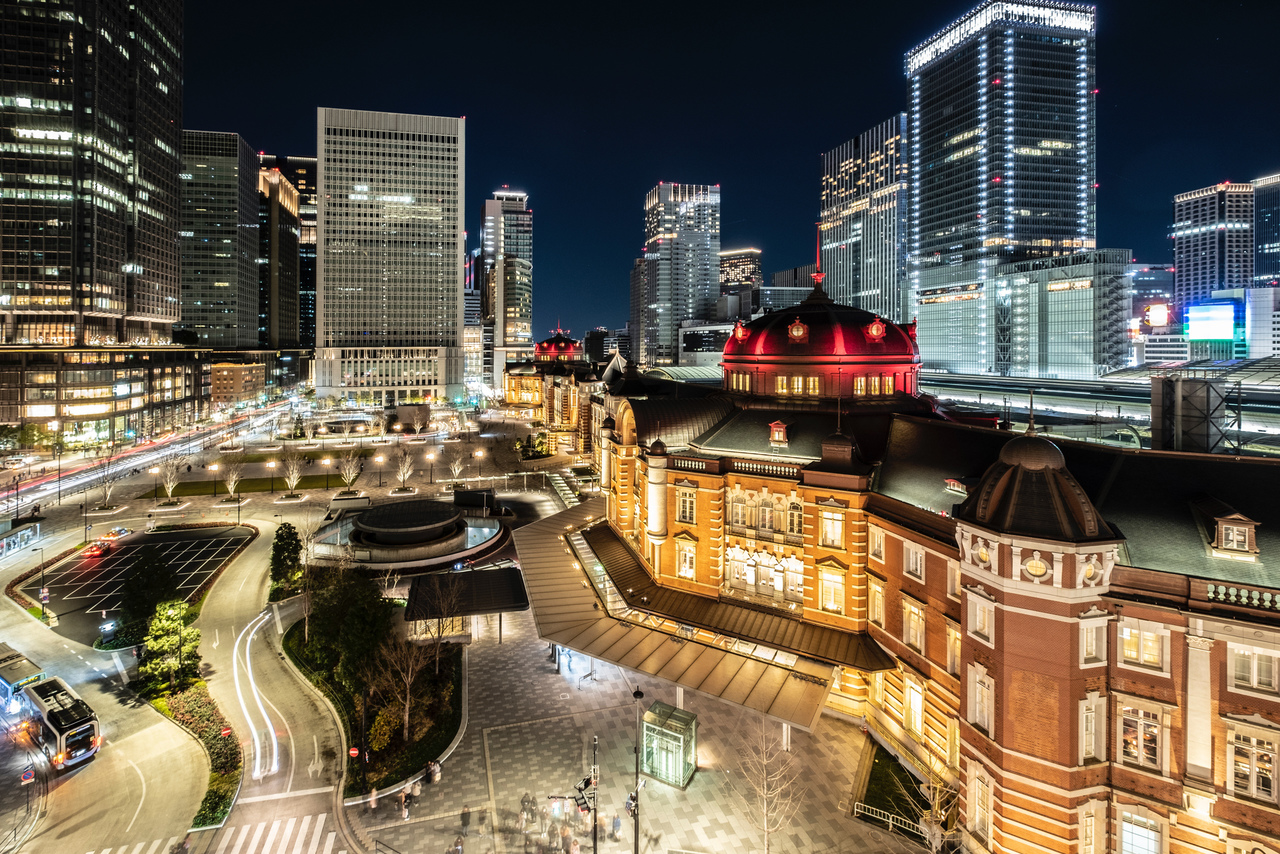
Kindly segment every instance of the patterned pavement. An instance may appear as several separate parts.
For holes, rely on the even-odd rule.
[[[590,664],[577,654],[557,672],[544,641],[538,640],[531,613],[504,616],[502,645],[497,641],[497,618],[481,618],[467,656],[469,724],[457,749],[443,762],[441,783],[424,786],[405,821],[394,794],[384,793],[373,811],[365,804],[347,807],[347,815],[363,846],[371,852],[379,842],[402,854],[441,854],[461,831],[459,814],[465,804],[471,811],[471,833],[465,844],[466,854],[537,851],[539,834],[518,832],[513,826],[522,795],[529,793],[539,805],[550,805],[547,794],[569,794],[590,768],[592,735],[599,736],[600,814],[608,828],[616,811],[623,819],[621,840],[611,842],[602,829],[599,848],[606,852],[632,851],[633,825],[622,806],[634,783],[635,683],[615,665],[598,664],[594,680],[582,680]],[[683,707],[699,715],[698,770],[685,791],[650,779],[641,793],[641,850],[653,854],[743,854],[764,850],[760,832],[747,820],[745,805],[735,790],[739,756],[748,736],[759,733],[760,715],[685,691]],[[821,854],[922,851],[910,841],[848,817],[849,796],[860,753],[861,738],[854,724],[824,716],[815,735],[792,731],[792,751],[806,769],[807,790],[789,828],[771,838],[770,852],[817,852]],[[676,704],[676,687],[642,677],[645,709],[655,700]],[[589,828],[578,837],[584,854],[592,849]],[[769,722],[769,733],[781,737],[781,725]]]

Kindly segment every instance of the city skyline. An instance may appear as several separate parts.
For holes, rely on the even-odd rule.
[[[245,52],[249,72],[232,79],[213,71],[224,62],[230,16],[188,7],[187,127],[237,131],[259,151],[314,155],[310,116],[317,104],[400,112],[469,116],[470,184],[482,194],[508,183],[529,193],[539,217],[539,297],[535,300],[534,341],[561,322],[579,335],[595,325],[620,326],[627,316],[627,273],[641,246],[634,225],[634,208],[657,181],[722,184],[725,245],[751,245],[763,249],[767,273],[809,262],[817,213],[820,156],[908,105],[904,54],[977,4],[958,0],[921,4],[906,20],[886,10],[835,10],[821,19],[791,14],[761,22],[706,7],[691,12],[684,26],[721,34],[702,53],[689,58],[710,91],[722,92],[709,110],[704,98],[665,103],[662,123],[636,123],[635,108],[654,104],[639,52],[662,30],[659,22],[634,22],[639,31],[623,42],[609,25],[566,9],[560,16],[513,19],[527,46],[514,110],[525,129],[517,138],[503,132],[514,118],[510,100],[491,110],[482,95],[497,70],[462,62],[466,42],[443,48],[427,61],[431,71],[457,67],[431,89],[406,91],[382,84],[424,57],[389,33],[372,34],[360,20],[326,29],[323,3],[309,20],[297,20],[299,41],[345,48],[347,60],[296,75],[295,99],[264,112],[249,87],[301,63],[289,53]],[[1257,108],[1249,86],[1224,86],[1221,81],[1266,78],[1262,53],[1238,49],[1238,33],[1265,31],[1280,11],[1257,1],[1213,8],[1181,2],[1165,5],[1157,19],[1142,4],[1111,2],[1098,6],[1098,245],[1129,247],[1141,262],[1169,262],[1168,235],[1174,194],[1225,180],[1245,182],[1280,169],[1280,152],[1225,137],[1214,123],[1178,122],[1187,102],[1246,117],[1243,126],[1253,139],[1275,138],[1280,119]],[[838,96],[819,79],[833,55],[827,46],[809,60],[746,66],[731,60],[730,46],[752,38],[804,46],[823,32],[843,31],[837,18],[876,35],[840,61],[846,81]],[[557,192],[590,177],[607,180],[611,191],[590,218],[580,217],[576,194]],[[1197,64],[1173,62],[1178,43],[1196,44]],[[724,115],[753,114],[751,140]],[[465,31],[470,12],[454,7],[442,13]],[[478,233],[478,209],[465,211],[472,244]],[[365,62],[357,41],[377,42]],[[409,22],[412,7],[388,13]],[[679,48],[658,44],[663,55]]]

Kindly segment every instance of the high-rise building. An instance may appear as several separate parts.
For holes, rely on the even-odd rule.
[[[839,303],[858,307],[895,321],[907,322],[912,314],[906,264],[907,213],[906,144],[907,115],[901,112],[822,156],[822,183],[820,201],[820,237],[825,290]]]
[[[483,203],[480,264],[476,272],[482,279],[486,315],[494,324],[494,362],[500,364],[531,359],[533,355],[532,314],[533,290],[533,213],[528,207],[528,195],[505,186]]]
[[[994,286],[996,266],[1087,251],[1095,248],[1095,8],[1056,0],[1026,0],[1017,4],[988,0],[905,55],[910,96],[908,177],[910,182],[909,269],[914,298],[921,299],[928,290],[934,305],[977,303],[981,310],[920,314],[920,351],[926,366],[962,373],[1008,375],[1018,371],[1015,338],[1021,335],[1012,294]],[[1089,364],[1099,364],[1109,356],[1096,354]]]
[[[661,183],[648,193],[645,204],[645,312],[640,329],[645,339],[642,361],[652,365],[672,365],[678,362],[680,323],[687,319],[713,319],[719,292],[720,213],[720,186]]]
[[[372,400],[385,403],[424,398],[458,398],[463,392],[463,320],[465,119],[322,108],[318,110],[319,171],[317,241],[317,346],[314,375],[318,395]]]
[[[771,273],[768,287],[759,288],[753,299],[753,308],[755,312],[769,312],[800,304],[810,293],[815,285],[813,277],[817,270],[816,262]]]
[[[752,248],[725,250],[719,252],[719,295],[724,296],[754,289],[761,286],[764,282],[762,267],[762,250]]]
[[[64,442],[92,442],[140,437],[195,418],[201,408],[202,380],[198,354],[169,347],[172,324],[179,319],[179,174],[181,167],[183,7],[174,0],[138,0],[128,3],[1,4],[0,17],[4,48],[0,52],[0,124],[5,128],[0,165],[0,343],[11,345],[0,356],[0,423],[33,423],[56,432]]]
[[[1255,287],[1272,287],[1280,285],[1280,173],[1256,179],[1252,183],[1254,190],[1253,240],[1254,244],[1253,281]]]
[[[627,329],[635,331],[628,339],[628,357],[637,362],[646,363],[645,338],[643,331],[648,316],[647,311],[648,290],[646,278],[647,261],[644,256],[633,261],[629,274],[629,291],[630,299]]]
[[[298,291],[298,312],[299,316],[298,347],[315,348],[316,252],[316,196],[318,161],[317,157],[299,156],[278,156],[262,154],[259,161],[263,168],[277,168],[298,193],[299,244]]]
[[[297,191],[277,169],[260,168],[258,180],[259,210],[259,308],[258,347],[265,349],[299,348],[299,309],[298,286],[299,250],[299,199]]]
[[[200,346],[222,349],[254,349],[258,344],[259,312],[259,243],[258,156],[237,133],[184,130],[182,136],[182,238],[181,321],[176,327],[191,332]]]
[[[1174,258],[1174,302],[1179,317],[1185,317],[1188,308],[1199,300],[1208,299],[1215,290],[1249,287],[1253,285],[1254,244],[1253,235],[1254,197],[1252,184],[1225,183],[1176,195],[1174,199],[1172,237]]]

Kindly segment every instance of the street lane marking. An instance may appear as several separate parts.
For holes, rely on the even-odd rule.
[[[261,850],[263,854],[267,854],[271,849],[280,827],[280,820],[276,820],[272,824],[266,840]]]
[[[234,828],[228,828],[226,833],[224,834],[220,843],[215,854],[224,854],[225,850],[233,837],[235,837]]]
[[[323,772],[323,766],[319,758],[318,745],[318,735],[313,733],[313,760],[307,767],[309,778],[314,778],[315,774]]]
[[[301,854],[304,845],[306,840],[307,832],[311,819],[311,815],[304,816],[291,854]]]
[[[129,765],[132,766],[139,777],[142,785],[142,794],[139,800],[138,806],[131,820],[126,828],[126,834],[130,831],[139,814],[146,797],[146,783],[141,771],[132,760],[127,760]]]
[[[219,633],[217,628],[215,628],[215,640],[212,645],[212,649],[217,649],[220,642],[220,638]],[[233,632],[234,634],[234,627]]]
[[[333,790],[333,786],[303,790],[292,791],[274,794],[254,796],[238,798],[236,804],[252,803],[285,799],[289,798],[328,793]]]
[[[158,839],[153,842],[151,847],[146,854],[155,854],[163,841],[163,839]]]
[[[127,686],[130,681],[126,668],[123,665],[118,652],[113,652],[112,657],[115,665],[123,681],[123,684]]]
[[[139,842],[133,850],[131,854],[139,854],[146,843],[144,842]]]
[[[278,634],[283,634],[283,628],[281,622],[279,607],[278,603],[274,603],[272,604]]]
[[[322,829],[326,818],[326,814],[319,814],[311,843],[308,849],[308,854],[315,854],[322,835]]]
[[[335,840],[335,835],[337,834],[331,832],[326,838],[323,850],[323,854],[328,854],[332,851]]]
[[[281,837],[279,846],[275,854],[285,854],[286,849],[294,827],[296,823],[296,817],[290,817],[287,821],[284,831]]]
[[[238,854],[243,846],[246,838],[251,829],[251,825],[245,825],[242,829],[237,841],[231,853],[232,854]]]
[[[257,825],[249,846],[248,854],[252,854],[258,850],[258,843],[266,826],[266,822],[262,822]]]

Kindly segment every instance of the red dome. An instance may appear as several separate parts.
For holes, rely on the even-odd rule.
[[[869,356],[876,357],[897,356],[912,360],[919,358],[913,327],[892,323],[864,310],[810,297],[799,305],[769,313],[735,329],[728,339],[723,352],[727,360],[736,357],[779,356],[850,357]]]
[[[558,331],[555,336],[537,343],[534,350],[535,360],[542,361],[560,360],[571,361],[581,360],[584,356],[584,350],[580,341],[568,337]]]

